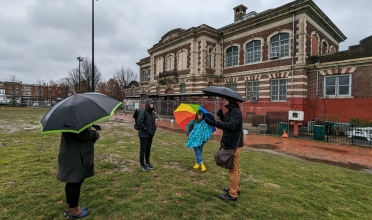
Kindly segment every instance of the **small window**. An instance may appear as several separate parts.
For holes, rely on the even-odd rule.
[[[181,84],[180,85],[180,93],[185,93],[186,91],[186,85],[187,84],[183,83]]]
[[[159,95],[160,93],[160,86],[157,86],[156,89],[156,94]]]
[[[142,82],[146,81],[146,77],[147,79],[146,74],[146,70],[143,70],[141,74],[141,78],[140,81]]]
[[[224,87],[226,87],[235,91],[236,91],[237,87],[237,83],[236,82],[232,82],[230,83],[226,83],[226,86]]]
[[[131,95],[134,96],[135,96],[135,88],[136,87],[132,86],[131,91]]]
[[[150,81],[150,72],[151,74],[150,70],[149,68],[147,76],[147,80]]]
[[[287,33],[283,33],[275,35],[270,39],[271,43],[270,58],[279,58],[289,56],[289,34]]]
[[[246,45],[246,63],[250,63],[257,62],[261,60],[261,42],[258,40],[256,40],[251,42]]]
[[[229,67],[238,65],[238,48],[237,46],[233,46],[229,48],[226,51],[226,66]]]
[[[251,101],[258,101],[259,95],[259,81],[249,81],[247,82],[246,83],[246,100]]]
[[[326,96],[351,96],[351,76],[349,73],[348,75],[334,76],[332,76],[324,77],[324,86],[323,95]]]
[[[286,101],[287,97],[287,80],[285,79],[274,79],[272,80],[271,81],[270,91],[271,93],[271,101]]]

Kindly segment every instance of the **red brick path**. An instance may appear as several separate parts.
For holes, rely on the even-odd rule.
[[[244,135],[244,144],[246,147],[266,149],[270,149],[275,151],[292,155],[299,157],[303,157],[316,160],[321,160],[349,164],[353,164],[362,166],[366,168],[372,169],[372,148],[367,148],[345,145],[301,139],[291,138],[284,138],[272,136],[252,134]],[[166,120],[158,120],[157,123],[158,128],[178,133],[185,133],[176,124]],[[120,119],[132,123],[134,122],[132,115],[116,114],[112,117],[115,118]],[[221,130],[217,130],[212,136],[211,140],[218,141],[220,140]]]

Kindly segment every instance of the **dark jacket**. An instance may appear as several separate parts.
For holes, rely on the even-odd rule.
[[[94,175],[94,165],[93,161],[94,155],[94,142],[99,139],[99,133],[96,131],[88,128],[77,134],[76,133],[64,132],[62,133],[59,152],[58,159],[58,170],[57,179],[62,182],[67,182],[76,183],[80,181],[84,178],[90,177]]]
[[[153,137],[155,133],[156,129],[155,119],[156,119],[154,114],[153,113],[154,108],[150,108],[150,104],[155,102],[152,101],[154,100],[149,99],[147,101],[146,100],[145,109],[140,112],[137,119],[137,125],[139,129],[138,133],[138,137],[142,138],[146,138]]]
[[[220,118],[221,121],[216,122],[216,127],[217,127],[223,130],[223,133],[221,141],[222,144],[224,149],[233,149],[236,147],[237,143],[239,148],[243,146],[243,137],[242,133],[243,127],[242,117],[242,113],[239,107],[232,107],[234,108],[229,108],[227,113],[221,117]],[[240,140],[238,145],[239,136]]]

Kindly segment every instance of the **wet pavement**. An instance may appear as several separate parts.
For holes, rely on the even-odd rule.
[[[252,149],[266,151],[266,152],[281,153],[310,161],[323,163],[342,167],[355,170],[361,170],[366,171],[372,174],[372,148],[368,148],[324,142],[294,138],[283,138],[278,136],[274,136],[262,134],[249,134],[244,136],[244,146]],[[184,134],[185,132],[177,126],[177,124],[167,120],[158,120],[157,123],[158,128],[172,132]],[[113,118],[120,119],[125,122],[135,123],[132,115],[128,115],[120,113],[114,114]],[[212,136],[211,140],[219,142],[221,138],[222,131],[218,129]]]

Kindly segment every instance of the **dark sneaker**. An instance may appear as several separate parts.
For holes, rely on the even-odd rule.
[[[224,188],[224,191],[227,193],[229,193],[230,188]],[[236,193],[239,195],[240,195],[240,190]]]
[[[155,166],[150,165],[152,164],[148,164],[146,165],[147,169],[152,170],[156,169]]]
[[[237,201],[237,198],[234,198],[232,197],[228,194],[223,194],[225,195],[220,195],[219,198],[223,200],[236,201]]]
[[[148,172],[149,171],[147,167],[148,166],[141,166],[141,170],[144,172]]]

